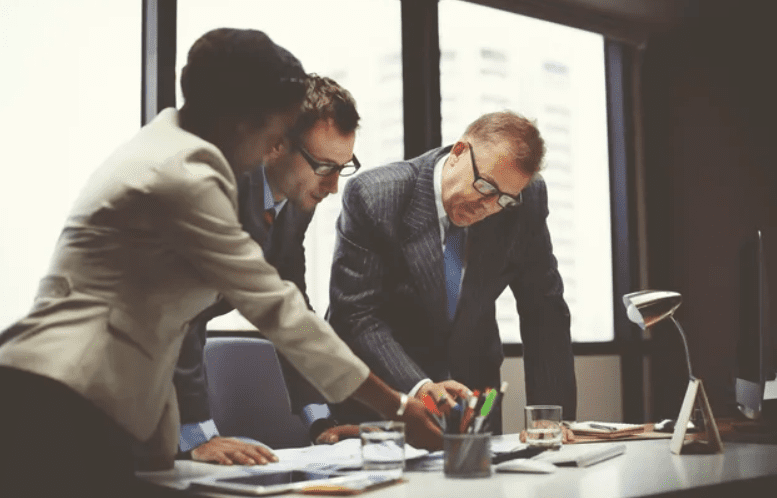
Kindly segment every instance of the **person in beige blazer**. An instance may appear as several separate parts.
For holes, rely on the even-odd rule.
[[[298,60],[259,31],[220,29],[205,34],[192,47],[180,79],[185,102],[180,111],[166,109],[117,150],[91,176],[70,212],[29,314],[0,334],[0,423],[4,453],[14,456],[4,467],[0,487],[28,496],[53,492],[86,496],[153,493],[134,477],[130,441],[150,442],[157,449],[147,465],[159,468],[172,466],[178,439],[178,407],[171,377],[189,320],[222,296],[243,314],[331,402],[352,398],[370,406],[384,417],[405,420],[410,443],[423,447],[440,448],[441,434],[419,401],[401,396],[373,375],[322,319],[309,310],[297,286],[281,280],[276,270],[266,262],[259,246],[241,227],[238,217],[236,178],[262,164],[266,154],[284,140],[303,99],[305,74]],[[46,479],[29,478],[45,462]]]

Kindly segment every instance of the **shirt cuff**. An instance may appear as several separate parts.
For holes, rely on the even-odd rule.
[[[407,394],[411,397],[415,397],[417,393],[423,385],[427,383],[428,382],[432,382],[431,379],[426,378],[417,383]]]
[[[319,419],[326,419],[331,417],[331,413],[327,404],[307,404],[302,410],[300,417],[306,428],[309,430],[313,422]]]
[[[181,452],[186,452],[207,442],[214,437],[219,436],[214,420],[211,419],[203,422],[188,424],[183,424],[180,429],[179,448]]]

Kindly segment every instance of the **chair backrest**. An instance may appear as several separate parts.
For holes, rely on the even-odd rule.
[[[263,442],[272,448],[298,447],[310,444],[308,432],[298,416],[291,413],[288,391],[275,349],[270,341],[252,337],[212,337],[207,339],[204,353],[211,413],[221,435],[247,437]]]

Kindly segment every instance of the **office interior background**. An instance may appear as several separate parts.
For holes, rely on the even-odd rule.
[[[704,380],[716,416],[732,415],[736,344],[740,319],[738,251],[743,241],[758,228],[777,230],[777,168],[775,164],[775,38],[769,2],[721,0],[633,0],[614,2],[595,0],[284,0],[120,0],[5,1],[0,5],[0,60],[5,71],[0,86],[0,107],[6,188],[0,199],[0,327],[5,327],[28,310],[68,209],[89,173],[161,108],[182,103],[177,79],[192,41],[208,30],[222,26],[259,28],[300,58],[306,70],[333,77],[353,93],[363,118],[354,150],[366,169],[454,142],[469,122],[484,112],[510,108],[535,119],[549,146],[544,174],[549,186],[551,216],[548,221],[573,318],[572,328],[578,384],[578,419],[641,422],[677,416],[688,378],[680,338],[668,323],[644,333],[627,321],[620,296],[643,287],[679,291],[685,300],[676,315],[686,330],[695,374]],[[334,195],[320,205],[306,238],[308,291],[315,310],[324,313],[328,300],[328,275],[340,198]],[[523,424],[523,376],[518,318],[508,293],[500,297],[498,313],[506,354],[502,377],[512,384],[505,402],[505,429],[516,430]],[[251,326],[235,314],[210,323],[214,332],[245,333]]]

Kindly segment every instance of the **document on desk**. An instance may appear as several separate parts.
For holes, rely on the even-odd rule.
[[[568,466],[585,467],[613,458],[626,452],[626,444],[622,443],[603,443],[595,445],[570,445],[566,444],[556,451],[546,451],[532,458],[534,459],[549,462],[559,466]]]
[[[347,439],[332,445],[320,445],[273,450],[279,459],[277,462],[253,466],[227,466],[181,460],[177,461],[173,470],[150,472],[136,472],[136,476],[160,485],[181,489],[187,488],[192,481],[208,477],[238,477],[260,472],[289,471],[295,470],[312,471],[328,474],[340,471],[361,469],[361,439]],[[405,461],[414,461],[429,455],[428,450],[418,449],[405,444]]]
[[[609,422],[599,422],[588,421],[584,422],[573,422],[569,423],[569,427],[575,435],[593,436],[598,438],[607,439],[616,439],[641,433],[645,431],[646,426],[642,424],[633,424]]]
[[[324,444],[297,448],[290,448],[273,450],[280,461],[269,465],[308,470],[314,470],[327,473],[336,471],[357,469],[361,468],[361,439],[346,439],[335,444],[329,445]],[[405,444],[405,461],[414,460],[428,455],[428,451]]]

